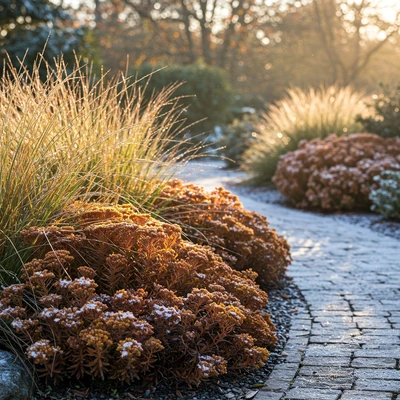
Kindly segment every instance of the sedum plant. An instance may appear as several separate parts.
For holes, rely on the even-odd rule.
[[[69,73],[64,62],[58,61],[54,70],[47,65],[47,78],[42,82],[40,74],[44,61],[39,59],[31,72],[8,65],[0,81],[0,265],[3,271],[2,278],[9,281],[11,273],[18,275],[21,264],[19,260],[23,253],[14,257],[16,248],[21,249],[16,241],[20,230],[27,226],[44,225],[58,218],[58,214],[69,202],[77,199],[86,200],[94,198],[98,200],[131,202],[141,207],[152,202],[164,180],[169,179],[178,163],[188,158],[188,154],[179,153],[181,143],[173,139],[181,128],[180,113],[171,97],[174,90],[173,86],[152,97],[151,101],[144,107],[142,90],[135,83],[130,85],[124,76],[109,77],[104,74],[96,78],[89,69],[77,66]]]
[[[40,375],[57,379],[68,377],[117,380],[127,383],[143,378],[155,380],[162,377],[198,385],[202,380],[234,370],[261,367],[269,356],[268,348],[275,346],[274,326],[263,308],[267,302],[267,294],[256,285],[254,271],[234,271],[208,248],[182,240],[180,226],[162,223],[145,214],[139,214],[130,206],[107,207],[93,204],[77,203],[65,211],[65,220],[69,223],[40,228],[32,227],[20,233],[26,244],[33,246],[34,259],[24,265],[20,283],[5,288],[0,295],[0,320],[5,338],[12,342],[17,341]]]
[[[326,211],[347,210],[369,210],[371,203],[369,196],[374,178],[386,170],[400,170],[400,140],[388,138],[387,139],[371,134],[356,134],[346,137],[338,137],[333,135],[323,140],[315,139],[309,142],[302,142],[297,150],[282,157],[273,180],[278,190],[298,208],[308,208],[321,209]]]
[[[364,94],[355,91],[350,87],[331,86],[326,88],[322,87],[318,90],[311,88],[305,91],[300,88],[295,88],[288,90],[287,95],[275,104],[269,107],[268,112],[261,115],[259,122],[256,126],[257,139],[244,154],[242,166],[249,176],[249,181],[255,184],[270,184],[281,156],[288,152],[296,150],[301,140],[311,140],[315,138],[324,138],[331,134],[342,135],[347,135],[361,131],[362,125],[355,121],[357,115],[365,115],[366,107],[363,102]]]
[[[371,210],[380,213],[387,217],[400,220],[400,170],[395,171],[387,170],[374,177],[375,188],[372,188],[369,197],[372,203]]]
[[[251,268],[258,273],[258,281],[265,286],[277,285],[284,276],[287,268],[291,261],[290,247],[285,238],[277,234],[275,230],[269,227],[266,217],[258,213],[245,210],[237,197],[230,192],[220,187],[209,193],[205,192],[202,187],[175,179],[166,184],[154,205],[161,205],[161,216],[180,225],[184,233],[195,243],[210,246],[222,257],[225,262],[235,269],[240,270]]]

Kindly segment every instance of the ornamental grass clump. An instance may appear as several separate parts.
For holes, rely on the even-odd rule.
[[[366,115],[367,108],[363,100],[365,95],[355,91],[350,87],[331,86],[326,88],[322,87],[318,90],[311,88],[307,91],[297,88],[288,90],[287,95],[275,104],[269,107],[268,112],[261,115],[259,122],[256,126],[257,139],[244,154],[242,166],[249,176],[249,182],[256,184],[270,184],[280,158],[284,154],[297,149],[301,140],[311,140],[315,138],[324,138],[331,134],[335,134],[339,136],[360,132],[362,127],[361,122],[355,122],[358,115]]]
[[[279,284],[285,274],[287,267],[291,263],[290,247],[285,238],[277,234],[275,230],[269,227],[266,217],[258,213],[245,210],[237,197],[230,192],[220,187],[209,193],[205,192],[203,188],[195,184],[185,183],[178,179],[174,179],[167,183],[161,192],[155,204],[162,203],[161,216],[180,225],[184,233],[189,239],[198,244],[211,246],[216,253],[220,255],[227,264],[238,270],[251,268],[258,273],[258,281],[267,287]]]
[[[276,342],[273,325],[268,314],[263,309],[267,302],[267,294],[255,284],[256,273],[249,271],[240,272],[233,270],[208,248],[182,240],[180,226],[162,223],[145,214],[139,214],[130,206],[109,207],[76,203],[63,214],[69,224],[26,229],[21,234],[25,243],[33,247],[34,259],[24,265],[20,283],[5,288],[0,295],[0,318],[4,335],[8,334],[10,342],[19,339],[19,344],[42,377],[58,379],[66,377],[106,379],[129,383],[136,379],[156,380],[161,377],[198,385],[202,380],[231,371],[261,367],[269,356],[268,348],[272,348]]]
[[[162,91],[143,106],[143,90],[122,75],[111,77],[104,75],[95,78],[87,68],[76,66],[70,74],[62,61],[56,62],[55,70],[48,67],[48,77],[43,83],[39,71],[44,60],[39,60],[31,72],[8,65],[0,81],[0,266],[8,273],[18,274],[21,264],[18,260],[22,253],[15,257],[15,248],[20,249],[17,240],[19,231],[27,226],[44,225],[57,218],[57,214],[71,201],[77,199],[117,202],[123,200],[143,207],[156,197],[163,180],[170,178],[176,165],[190,156],[179,151],[181,143],[174,139],[181,129],[181,112],[171,98],[174,86]]]
[[[371,134],[355,134],[347,137],[339,137],[332,135],[323,140],[315,139],[309,142],[302,142],[297,150],[282,157],[273,180],[278,190],[298,208],[308,208],[321,209],[326,211],[347,210],[369,210],[371,205],[369,195],[374,182],[374,178],[387,170],[400,170],[400,139],[384,138]]]

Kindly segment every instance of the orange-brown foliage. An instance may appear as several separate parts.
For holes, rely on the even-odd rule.
[[[160,201],[167,201],[168,207],[161,212],[164,217],[180,225],[184,233],[194,242],[198,244],[211,246],[216,253],[220,255],[227,264],[237,270],[242,270],[250,268],[257,272],[259,282],[267,286],[274,285],[284,277],[287,267],[291,263],[290,248],[286,240],[269,227],[266,217],[258,213],[245,210],[237,197],[223,188],[218,188],[208,194],[202,187],[175,179],[169,182],[160,194]]]
[[[325,139],[315,139],[308,142],[302,142],[298,150],[284,155],[278,165],[273,181],[280,193],[292,201],[299,208],[316,208],[328,211],[357,209],[358,210],[368,210],[370,206],[369,194],[373,183],[373,177],[385,170],[400,170],[400,140],[396,139],[383,138],[372,134],[355,134],[347,137],[338,137],[332,135]]]
[[[21,233],[27,244],[34,245],[35,258],[24,266],[20,284],[13,285],[3,290],[0,296],[0,318],[9,322],[24,343],[27,354],[42,375],[58,378],[66,376],[122,380],[128,383],[137,378],[162,376],[195,384],[206,378],[225,373],[229,370],[261,367],[269,355],[268,349],[275,345],[274,327],[269,316],[263,309],[267,302],[267,294],[255,284],[256,273],[249,271],[240,272],[233,270],[208,248],[182,240],[180,226],[161,223],[147,215],[137,214],[130,206],[104,207],[93,205],[77,204],[67,212],[70,226],[55,226],[47,228],[31,228]]]

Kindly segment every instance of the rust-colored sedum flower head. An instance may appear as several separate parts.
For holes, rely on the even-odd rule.
[[[301,143],[299,149],[282,157],[278,165],[273,181],[280,193],[289,199],[297,208],[304,208],[321,209],[325,211],[350,210],[369,210],[371,205],[369,197],[374,177],[386,170],[400,170],[400,139],[383,138],[372,134],[354,134],[347,137],[339,137],[332,135],[323,140],[317,139]]]
[[[258,213],[245,210],[238,197],[223,188],[217,188],[209,194],[200,186],[174,179],[165,186],[159,197],[158,202],[168,205],[161,210],[163,217],[180,225],[185,235],[198,244],[211,246],[215,252],[221,256],[226,263],[235,269],[242,270],[250,268],[258,273],[258,281],[267,287],[276,285],[284,276],[287,268],[291,261],[290,248],[285,238],[277,234],[275,230],[269,227],[266,217]]]
[[[276,341],[273,325],[268,314],[263,309],[267,302],[267,294],[257,286],[254,272],[232,270],[220,257],[208,248],[182,240],[179,226],[162,223],[147,215],[138,214],[129,206],[102,207],[88,204],[77,204],[67,211],[70,227],[31,228],[22,233],[24,240],[33,247],[35,258],[25,265],[21,283],[4,289],[0,295],[0,319],[9,323],[40,374],[57,379],[67,376],[117,380],[128,383],[135,379],[161,376],[197,385],[201,380],[237,369],[258,368],[263,365]]]

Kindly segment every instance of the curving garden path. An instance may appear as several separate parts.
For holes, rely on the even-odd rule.
[[[282,355],[286,362],[277,365],[255,399],[261,400],[363,400],[400,399],[400,250],[399,241],[362,227],[351,225],[326,216],[322,216],[259,202],[241,195],[240,199],[246,208],[266,215],[271,226],[287,238],[292,248],[293,262],[288,272],[305,297],[307,307],[299,310],[293,319],[289,339]],[[188,179],[210,190],[217,186],[222,186],[238,177],[235,173],[223,171],[216,164],[211,166],[194,168]]]

